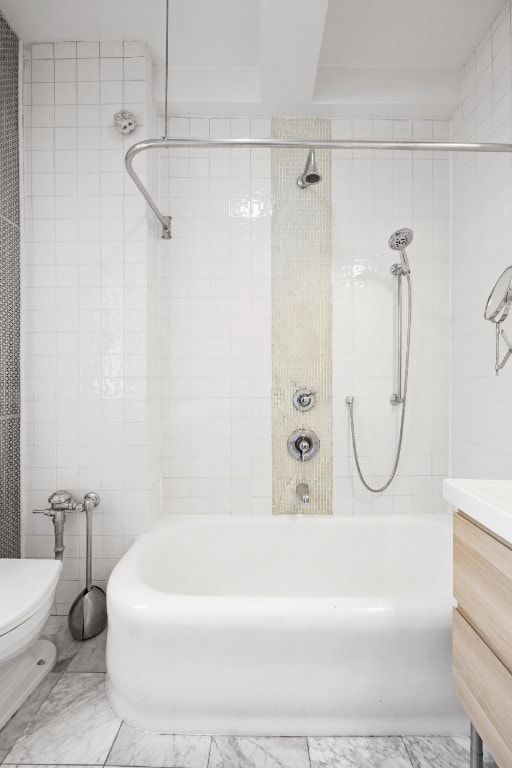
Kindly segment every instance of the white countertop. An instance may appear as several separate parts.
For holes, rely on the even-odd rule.
[[[512,545],[512,480],[451,479],[445,479],[443,483],[443,493],[444,499],[457,509],[461,511]]]

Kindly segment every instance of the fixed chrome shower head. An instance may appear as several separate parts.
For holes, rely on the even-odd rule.
[[[302,175],[298,177],[297,182],[298,186],[303,189],[318,183],[323,179],[317,168],[314,149],[310,149],[308,154],[304,171]]]
[[[409,274],[410,270],[407,254],[405,249],[413,241],[413,231],[407,228],[403,228],[394,232],[390,237],[388,241],[388,245],[392,250],[399,251],[401,256],[401,265],[404,273]]]

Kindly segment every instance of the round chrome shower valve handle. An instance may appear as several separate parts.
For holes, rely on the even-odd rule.
[[[309,389],[300,389],[295,392],[293,396],[293,404],[296,409],[302,411],[307,411],[313,408],[315,404],[315,392]]]
[[[315,456],[318,451],[321,443],[315,433],[309,430],[304,430],[300,429],[292,433],[288,439],[287,445],[290,456],[298,461],[309,461]]]

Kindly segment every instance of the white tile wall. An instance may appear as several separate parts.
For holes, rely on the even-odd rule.
[[[173,240],[165,242],[125,172],[122,159],[127,145],[157,132],[150,63],[144,43],[40,43],[25,47],[26,330],[27,503],[24,511],[27,555],[50,556],[53,544],[50,520],[30,514],[57,486],[79,495],[96,488],[104,501],[95,521],[95,579],[104,583],[113,564],[159,511],[160,479],[164,513],[271,513],[271,332],[270,153],[265,150],[181,150],[138,157],[137,164],[164,213],[173,215]],[[441,479],[449,472],[450,352],[452,356],[452,474],[506,476],[510,471],[510,369],[495,378],[493,327],[481,318],[487,294],[512,253],[512,159],[507,155],[460,155],[453,158],[453,201],[450,197],[450,158],[447,154],[360,152],[333,154],[333,351],[334,513],[341,514],[441,511]],[[452,136],[462,140],[511,141],[512,124],[510,4],[508,0],[467,66],[462,106],[451,124]],[[383,482],[393,463],[399,412],[388,404],[394,388],[394,281],[388,270],[397,257],[387,246],[388,235],[403,225],[413,228],[416,237],[409,250],[414,295],[410,388],[403,453],[397,478],[388,491],[376,497],[364,491],[354,471],[345,396],[353,393],[361,463],[372,482]],[[448,123],[428,120],[333,120],[332,138],[447,139]],[[170,136],[265,138],[271,134],[268,119],[171,118]],[[58,611],[65,612],[84,575],[84,531],[71,513],[67,527],[65,573],[58,594]],[[140,127],[127,138],[112,129],[113,113],[123,106],[134,110]],[[453,341],[450,349],[450,251],[453,231]]]
[[[449,247],[437,249],[436,242],[449,242],[449,155],[367,152],[334,154],[333,160],[333,268],[334,512],[345,514],[383,511],[428,513],[442,509],[441,481],[448,471],[449,349]],[[174,239],[164,246],[162,257],[163,290],[162,397],[164,439],[163,476],[164,512],[270,511],[270,439],[266,432],[250,439],[256,429],[269,430],[270,384],[260,373],[270,368],[270,314],[267,299],[270,294],[269,203],[269,160],[233,151],[180,150],[162,158],[164,211],[173,214]],[[393,462],[398,412],[388,404],[393,388],[393,336],[394,283],[388,268],[397,259],[387,246],[388,236],[401,225],[415,229],[415,241],[411,248],[414,300],[409,408],[400,471],[389,491],[376,497],[366,493],[355,476],[349,441],[345,395],[354,393],[362,462],[373,481],[380,483]],[[447,139],[450,124],[436,121],[333,121],[333,137]],[[218,137],[268,135],[266,121],[173,118],[170,135]]]
[[[453,165],[452,358],[452,475],[458,477],[510,477],[512,465],[512,447],[510,438],[512,425],[512,362],[497,378],[494,373],[495,351],[495,326],[484,319],[483,314],[488,295],[501,272],[512,263],[512,159],[509,154],[455,155]],[[511,3],[507,0],[495,20],[466,65],[462,105],[452,120],[452,135],[455,140],[493,142],[512,142],[512,122]],[[504,326],[510,336],[512,325],[510,320]]]
[[[164,513],[266,513],[271,511],[271,413],[270,152],[266,150],[193,150],[168,151],[161,159],[163,212],[173,215],[173,240],[162,243],[161,320],[162,324],[161,355],[161,397],[163,433],[162,477]],[[169,135],[220,138],[264,138],[270,136],[270,121],[262,119],[172,118],[169,125]]]
[[[332,167],[333,185],[333,328],[334,512],[338,514],[436,512],[442,509],[441,482],[448,470],[449,369],[449,301],[450,203],[449,155],[438,153],[361,151],[333,153]],[[388,490],[378,495],[366,491],[356,476],[345,396],[352,393],[358,446],[363,471],[372,486],[382,486],[392,469],[397,442],[400,408],[390,406],[389,398],[395,390],[395,358],[396,282],[390,273],[390,265],[400,259],[387,246],[389,235],[402,226],[414,229],[414,240],[408,250],[413,292],[413,313],[409,389],[402,454],[397,475]],[[448,138],[448,122],[395,120],[333,120],[332,138],[427,140]]]
[[[43,508],[50,492],[62,487],[79,496],[97,489],[103,502],[94,519],[94,578],[103,585],[112,567],[136,535],[146,528],[159,507],[158,357],[157,340],[158,231],[148,222],[145,203],[125,172],[123,163],[126,147],[155,130],[151,66],[144,43],[65,42],[25,45],[24,95],[26,220],[25,225],[26,389],[27,483],[25,518],[27,556],[53,556],[52,526],[48,517],[32,516],[32,507]],[[71,512],[68,516],[63,577],[57,592],[57,611],[65,612],[83,583],[85,542],[83,521]],[[123,106],[135,112],[138,129],[125,138],[113,128],[113,114]],[[156,192],[157,159],[142,159],[139,163]]]

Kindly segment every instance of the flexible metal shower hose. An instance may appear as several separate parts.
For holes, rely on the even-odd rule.
[[[362,483],[367,490],[373,493],[379,493],[385,491],[390,485],[397,471],[401,453],[403,437],[407,395],[410,345],[410,340],[412,313],[412,291],[410,274],[406,273],[408,289],[408,321],[406,351],[405,359],[404,380],[402,406],[398,444],[394,464],[390,475],[385,484],[377,488],[371,487],[365,479],[362,472],[357,449],[355,432],[353,408],[353,402],[347,401],[349,409],[353,450],[355,463],[359,477]]]

